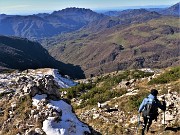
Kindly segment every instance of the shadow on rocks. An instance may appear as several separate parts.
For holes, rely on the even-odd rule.
[[[180,127],[172,128],[174,127],[167,127],[166,126],[165,131],[169,130],[175,132],[176,132],[180,131]]]
[[[103,135],[101,133],[95,130],[90,126],[89,127],[90,131],[91,129],[91,134],[86,134],[89,135]]]

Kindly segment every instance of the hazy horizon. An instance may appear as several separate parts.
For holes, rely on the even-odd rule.
[[[118,7],[108,8],[107,6],[107,8],[91,9],[91,10],[95,11],[96,12],[103,13],[101,12],[112,11],[117,11],[129,9],[139,9],[143,8],[147,9],[150,8],[148,9],[153,8],[165,8],[170,6],[172,5],[164,5],[154,6],[148,5],[150,6],[138,6],[122,7]],[[49,13],[49,14],[55,11],[57,11],[68,8],[75,8],[73,7],[65,7],[67,8],[63,8],[58,10],[46,10],[38,11],[30,12],[16,13],[12,14],[14,13],[10,14],[4,13],[0,13],[0,14],[13,15],[29,15],[38,14],[45,13]],[[82,8],[84,7],[74,7],[77,8]],[[84,9],[90,9],[89,7]]]
[[[106,0],[93,0],[89,1],[83,0],[60,0],[53,0],[53,2],[49,0],[27,0],[29,1],[18,0],[10,1],[12,0],[7,0],[5,1],[1,1],[0,4],[0,14],[17,15],[28,15],[42,13],[50,13],[54,11],[61,10],[69,7],[73,7],[90,9],[94,11],[111,10],[120,10],[129,9],[136,8],[134,9],[141,8],[164,8],[170,6],[179,2],[179,0],[174,0],[168,1],[170,0],[161,0],[155,1],[157,0],[151,0],[151,2],[148,0],[136,0],[132,1],[130,0],[126,1],[122,0],[110,0],[112,1]]]

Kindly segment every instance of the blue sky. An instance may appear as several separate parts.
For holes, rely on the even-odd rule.
[[[171,5],[175,4],[179,2],[179,0],[0,0],[0,13],[11,14],[27,14],[43,12],[50,12],[56,10],[60,10],[69,7],[89,8],[95,10],[100,9],[104,9],[123,8],[135,6],[147,6],[152,5],[150,6],[167,5]]]

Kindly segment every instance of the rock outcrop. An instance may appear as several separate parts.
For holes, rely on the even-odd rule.
[[[57,70],[51,69],[40,69],[38,70],[27,70],[23,72],[17,72],[4,74],[0,74],[0,134],[6,135],[4,134],[29,135],[46,135],[44,134],[50,135],[54,134],[59,135],[64,135],[68,134],[77,135],[87,135],[91,133],[89,127],[83,123],[79,121],[75,114],[74,114],[70,105],[60,98],[61,93],[59,89],[68,87],[73,86],[77,84],[72,81],[68,79],[63,77],[57,73]]]
[[[171,127],[173,125],[177,124],[177,123],[180,119],[179,120],[180,114],[180,109],[179,111],[180,105],[180,97],[178,93],[176,92],[168,92],[170,93],[160,96],[161,98],[162,96],[165,97],[166,103],[166,109],[165,113],[161,112],[161,123],[167,125],[169,127]]]

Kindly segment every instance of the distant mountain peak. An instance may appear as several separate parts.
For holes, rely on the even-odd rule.
[[[41,38],[54,36],[60,34],[74,31],[79,29],[91,22],[102,19],[105,15],[99,14],[89,9],[71,7],[73,8],[67,8],[62,10],[56,11],[52,12],[54,13],[48,14],[44,13],[24,16],[20,15],[11,15],[13,16],[5,15],[0,15],[0,34],[7,35],[12,35],[24,37],[35,40]]]
[[[95,13],[95,12],[92,11],[92,10],[84,8],[83,8],[69,7],[71,8],[66,8],[58,11],[54,11],[52,14],[66,13],[80,13],[84,14],[88,12]],[[98,13],[96,13],[96,14],[97,14]]]
[[[135,14],[133,15],[141,14],[148,13],[150,12],[145,9],[127,9],[129,10],[124,10],[119,13],[120,15],[123,14]]]

